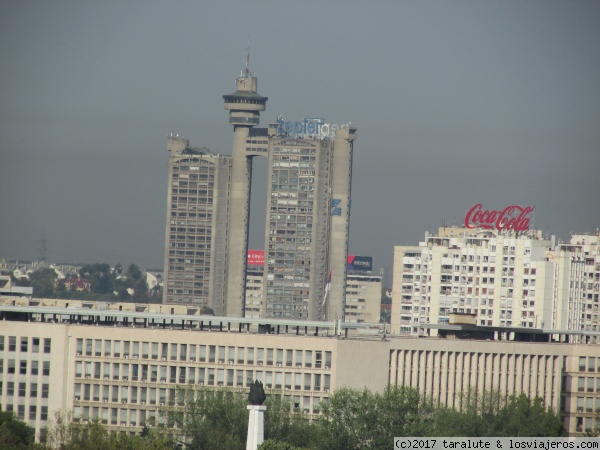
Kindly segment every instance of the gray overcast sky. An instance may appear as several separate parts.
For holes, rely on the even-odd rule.
[[[466,210],[476,202],[495,210],[510,204],[536,205],[534,226],[566,240],[571,232],[593,232],[600,224],[600,1],[441,1],[321,2],[75,1],[0,1],[0,258],[37,259],[42,234],[47,238],[48,259],[57,262],[135,262],[143,268],[162,269],[166,204],[168,156],[165,139],[171,130],[189,138],[192,144],[226,154],[231,153],[232,133],[221,95],[234,91],[234,79],[241,71],[248,34],[252,40],[252,67],[259,79],[259,93],[270,98],[260,123],[264,125],[281,113],[287,121],[322,116],[332,123],[354,122],[360,130],[355,145],[350,252],[375,257],[375,266],[391,266],[393,244],[417,244],[427,230],[462,221]],[[266,161],[255,162],[250,247],[261,248],[263,239]]]

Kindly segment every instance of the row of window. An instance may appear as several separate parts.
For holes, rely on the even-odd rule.
[[[594,426],[595,418],[591,417],[576,417],[576,432],[591,432],[594,428]]]
[[[318,390],[330,388],[330,375],[317,373],[279,372],[256,370],[229,369],[177,366],[170,366],[138,364],[102,363],[97,362],[75,361],[75,377],[77,378],[131,381],[150,382],[203,384],[212,385],[242,386],[251,384],[255,379],[263,382],[270,388],[281,389],[286,388],[300,390]]]
[[[130,357],[131,358],[173,360],[183,361],[216,362],[223,363],[279,365],[302,367],[312,367],[319,368],[323,366],[331,367],[332,351],[299,350],[266,348],[223,346],[150,342],[90,339],[77,338],[76,343],[76,352],[78,356]]]
[[[207,200],[213,199],[214,193],[214,189],[200,190],[194,190],[182,189],[173,189],[171,193],[171,197],[172,201],[178,201],[176,200],[185,201],[189,200],[192,201],[196,200],[201,203],[206,203]]]
[[[292,148],[278,147],[274,147],[273,152],[275,154],[281,154],[283,155],[288,154],[292,155],[289,157],[293,158],[294,157],[293,153],[304,155],[313,155],[317,154],[315,149],[303,148]],[[282,159],[285,156],[281,156]]]
[[[159,371],[152,371],[150,380],[183,384],[196,384],[209,386],[248,387],[256,380],[262,382],[267,389],[305,391],[322,391],[326,393],[331,389],[331,380],[330,375],[297,373],[286,373],[266,371],[248,371],[228,369],[200,369],[197,373],[195,368],[189,368],[188,372],[170,373]],[[74,393],[75,401],[84,401],[132,403],[149,404],[163,403],[168,388],[122,385],[76,383]],[[26,383],[22,383],[22,397],[26,397]],[[47,390],[42,392],[42,398],[47,398]],[[19,391],[21,394],[21,388],[19,384]],[[124,375],[123,379],[129,379]],[[168,373],[171,377],[167,378]]]
[[[9,381],[10,382],[6,382],[6,391],[5,395],[8,397],[12,397],[16,395],[17,397],[22,398],[28,397],[31,398],[37,398],[40,393],[42,398],[48,398],[49,394],[49,384],[41,384],[41,390],[39,390],[37,383],[31,383],[21,382],[17,383]],[[3,381],[0,381],[0,394],[4,393],[3,392]],[[27,388],[29,385],[29,391]]]
[[[17,405],[17,417],[21,420],[26,420],[26,410],[25,405]],[[29,409],[28,420],[36,420],[37,414],[37,405],[30,405]],[[40,420],[45,422],[48,418],[48,406],[41,406],[40,411]],[[6,407],[6,411],[12,412],[14,411],[14,407],[12,403],[7,403]]]
[[[200,162],[207,165],[192,166],[192,170],[197,170],[199,173],[196,177],[195,174],[183,174],[181,178],[187,178],[194,179],[199,178],[206,179],[206,177],[201,175],[205,173],[209,174],[209,179],[215,176],[213,174],[214,170],[213,163],[197,159],[190,160],[183,160],[180,162],[193,162],[191,163]],[[190,166],[184,165],[179,166],[174,164],[173,169],[173,178],[178,178],[179,174],[174,173],[180,171],[190,171]]]
[[[73,409],[73,421],[86,423],[90,420],[97,420],[104,425],[129,426],[142,426],[148,421],[152,422],[156,417],[156,410],[151,410],[147,411],[143,410],[119,408],[106,408],[83,406],[75,406]]]
[[[600,413],[600,397],[577,397],[576,406],[576,412],[596,412]]]
[[[8,359],[6,366],[7,367],[6,371],[7,375],[19,374],[20,375],[27,375],[28,373],[33,376],[36,376],[40,374],[40,361],[32,360],[29,365],[27,360],[19,360],[18,370],[17,367],[17,360],[13,359]],[[42,370],[40,375],[46,376],[50,376],[50,361],[43,361],[41,365]],[[0,359],[0,375],[4,374],[4,359]],[[27,371],[29,366],[29,372]]]
[[[579,371],[582,372],[586,371],[589,372],[600,372],[600,357],[596,358],[597,357],[579,357]]]
[[[577,392],[600,392],[600,377],[577,377]]]
[[[76,405],[73,409],[73,421],[85,423],[90,420],[99,420],[103,425],[126,426],[142,426],[147,422],[161,422],[162,418],[157,416],[156,410],[102,407],[98,406],[86,406]],[[318,415],[322,404],[327,402],[326,398],[302,396],[284,396],[287,401],[289,401],[293,409],[297,410],[301,409],[306,413],[312,412]],[[47,420],[47,407],[42,407],[42,412],[41,416],[42,420]],[[34,406],[32,415],[30,406],[30,419],[35,418],[36,408]],[[175,401],[174,392],[172,397],[170,396],[171,401]],[[22,409],[24,418],[25,407],[21,405]],[[161,404],[166,404],[166,394],[164,400]]]
[[[19,343],[19,351],[23,353],[30,351],[33,353],[38,353],[42,352],[48,355],[51,351],[51,338],[45,338],[42,340],[38,337],[22,337],[18,340],[16,336],[9,336],[7,337],[0,335],[0,351],[5,351],[5,341],[8,345],[8,351],[13,352],[17,350],[17,343]],[[43,341],[43,347],[39,346]]]

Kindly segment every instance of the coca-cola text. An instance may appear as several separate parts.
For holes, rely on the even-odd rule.
[[[502,210],[482,210],[482,204],[476,204],[468,211],[465,217],[464,226],[469,229],[476,228],[490,229],[495,228],[500,231],[505,230],[520,231],[524,231],[528,229],[530,220],[528,214],[534,210],[535,206],[528,206],[524,207],[517,205],[511,205],[506,207]]]

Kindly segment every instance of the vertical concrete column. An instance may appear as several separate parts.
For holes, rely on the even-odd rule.
[[[218,226],[228,227],[227,274],[227,282],[225,314],[231,317],[242,317],[244,313],[244,299],[248,241],[249,205],[251,180],[252,158],[246,155],[246,141],[250,133],[250,129],[259,124],[260,111],[264,111],[266,106],[267,98],[257,94],[257,78],[246,68],[236,80],[236,91],[230,95],[224,95],[225,109],[229,110],[229,122],[234,126],[229,214],[229,223],[223,223]]]
[[[246,450],[256,450],[258,446],[264,442],[264,411],[266,410],[266,406],[262,405],[248,405],[247,408],[250,412],[249,417],[247,441]]]
[[[326,306],[326,320],[333,320],[337,318],[344,318],[345,304],[347,262],[349,235],[350,205],[352,172],[353,142],[356,138],[356,128],[350,126],[336,131],[333,153],[331,193],[331,221],[329,253],[331,276],[331,285]],[[327,277],[330,274],[323,274]]]
[[[226,316],[233,317],[242,317],[243,313],[246,264],[247,264],[249,212],[251,177],[251,159],[245,156],[245,145],[249,132],[249,127],[241,126],[235,126],[234,131],[233,154],[231,185],[229,232],[229,242],[227,262],[228,272],[226,311]]]

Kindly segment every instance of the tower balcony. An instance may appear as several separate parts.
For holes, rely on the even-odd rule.
[[[255,111],[257,112],[264,111],[266,107],[267,97],[263,97],[256,93],[250,92],[237,91],[230,95],[223,95],[225,109],[232,111]]]
[[[259,124],[259,117],[250,117],[240,116],[234,115],[232,114],[229,119],[229,123],[235,125],[249,125],[253,126]]]

